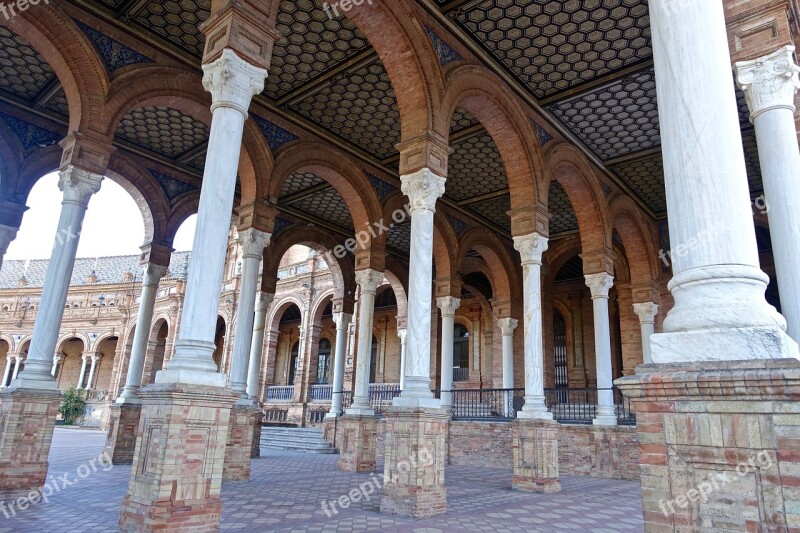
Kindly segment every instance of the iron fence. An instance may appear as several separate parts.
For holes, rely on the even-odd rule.
[[[315,384],[310,386],[310,402],[331,402],[332,398],[333,389],[332,385],[325,385]]]
[[[268,386],[266,393],[266,400],[269,402],[291,402],[294,398],[294,385],[289,386]]]
[[[453,368],[453,382],[465,382],[469,380],[469,368]]]
[[[386,410],[390,407],[394,398],[400,394],[400,388],[399,384],[371,384],[369,391],[369,401],[371,409],[377,414],[381,415],[385,414]],[[342,391],[342,408],[347,409],[352,405],[353,399],[353,391]]]

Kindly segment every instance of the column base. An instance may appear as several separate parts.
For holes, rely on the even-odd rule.
[[[444,514],[447,510],[447,490],[445,486],[446,438],[448,427],[449,415],[439,409],[391,407],[386,416],[384,485],[382,489],[381,506],[382,513],[419,519]]]
[[[342,471],[363,473],[368,472],[374,472],[376,464],[377,428],[378,420],[375,416],[348,415],[339,418],[338,425],[339,439],[342,444],[340,451],[340,457],[337,463],[337,468]]]
[[[0,393],[0,450],[0,500],[9,500],[28,495],[32,490],[41,488],[46,480],[48,468],[48,459],[57,413],[61,398],[61,392],[38,389],[13,388]]]
[[[252,406],[246,406],[236,403],[231,410],[228,428],[222,481],[244,481],[249,480],[250,476],[254,429],[256,415],[261,412]]]
[[[800,406],[800,360],[771,360],[755,361],[699,362],[668,365],[641,365],[634,376],[620,378],[616,383],[625,395],[632,399],[636,410],[645,529],[649,532],[681,530],[726,531],[792,531],[800,529]]]
[[[652,359],[654,363],[690,363],[697,360],[697,354],[701,354],[705,360],[732,361],[800,358],[797,343],[788,336],[781,327],[763,327],[712,329],[658,333],[651,336],[651,345]]]
[[[135,451],[138,427],[142,408],[141,404],[120,403],[110,405],[110,425],[107,435],[104,451],[111,459],[112,464],[132,464]]]
[[[253,433],[250,458],[251,456],[251,459],[260,457],[260,443],[262,432],[264,415],[259,407],[257,410],[254,414],[253,423]]]
[[[238,397],[230,389],[177,383],[164,383],[146,386],[139,391],[142,409],[137,436],[136,450],[127,494],[124,498],[118,528],[120,532],[169,531],[216,532],[219,528],[221,512],[220,493],[231,406]]]
[[[559,473],[558,442],[559,423],[542,420],[518,420],[512,423],[512,458],[513,468],[512,489],[522,491],[547,494],[561,492]]]

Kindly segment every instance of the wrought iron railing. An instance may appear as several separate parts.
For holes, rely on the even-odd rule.
[[[267,389],[266,400],[269,402],[291,402],[294,398],[294,385],[289,386],[269,386]]]
[[[311,402],[331,402],[333,389],[332,385],[315,384],[310,386],[310,394],[309,398]]]
[[[469,368],[453,368],[453,382],[465,382],[469,380]]]
[[[452,399],[452,413],[453,419],[513,419],[524,403],[524,389],[461,389],[451,391]]]
[[[399,384],[371,384],[369,390],[369,398],[370,406],[375,413],[380,415],[385,414],[386,410],[390,407],[394,398],[400,394],[400,388]],[[342,391],[342,406],[344,410],[352,406],[353,396],[353,391]]]

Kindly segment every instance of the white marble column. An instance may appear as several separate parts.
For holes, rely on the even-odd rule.
[[[440,398],[442,408],[451,408],[453,404],[452,399],[453,374],[454,322],[455,313],[460,306],[461,300],[453,297],[443,297],[436,300],[438,309],[440,309],[442,322],[441,329],[441,393]]]
[[[90,197],[99,190],[103,177],[71,166],[60,172],[59,186],[63,193],[62,207],[53,250],[50,258],[25,369],[11,387],[56,390],[57,386],[50,372],[57,343],[83,222]]]
[[[341,415],[342,411],[342,394],[344,381],[345,363],[347,356],[346,352],[347,332],[348,327],[352,318],[352,314],[340,312],[333,313],[333,319],[336,325],[336,335],[334,357],[334,367],[332,389],[332,396],[331,409],[325,418],[335,418]]]
[[[432,303],[433,241],[435,206],[437,200],[445,193],[445,178],[438,176],[427,168],[401,177],[403,193],[409,198],[409,208],[411,216],[411,239],[409,273],[407,344],[407,354],[403,392],[393,400],[394,405],[413,407],[440,407],[440,402],[434,398],[430,389],[431,325]]]
[[[401,346],[400,355],[400,390],[403,391],[405,384],[406,358],[407,347],[406,345],[407,337],[407,329],[401,328],[397,330],[397,334],[400,339]]]
[[[655,316],[657,315],[659,306],[653,302],[647,302],[645,303],[637,303],[633,304],[634,311],[640,319],[642,344],[643,364],[652,364],[652,359],[650,339],[655,332],[654,323]]]
[[[56,373],[58,365],[60,361],[62,356],[59,354],[55,354],[53,357],[53,362],[51,370],[51,374],[54,378]]]
[[[12,358],[9,353],[6,357],[6,364],[3,377],[2,386],[5,387],[8,382],[11,369]]]
[[[256,67],[241,58],[230,49],[225,49],[219,59],[204,66],[203,86],[212,94],[212,123],[205,167],[194,243],[189,270],[179,339],[175,344],[175,354],[164,369],[157,374],[156,383],[177,382],[224,387],[226,383],[226,376],[218,372],[213,360],[215,329],[221,291],[244,125],[252,97],[263,90],[268,71]]]
[[[274,294],[259,292],[255,304],[255,314],[252,340],[250,350],[250,356],[247,380],[247,387],[246,392],[251,400],[258,402],[260,374],[263,356],[266,322],[267,314],[274,298]]]
[[[800,268],[800,215],[797,210],[800,205],[800,190],[797,180],[800,175],[800,155],[794,117],[795,110],[794,97],[800,85],[800,68],[794,62],[794,46],[786,46],[771,54],[754,60],[736,63],[737,81],[745,95],[755,129],[764,191],[769,210],[770,231],[782,312],[787,322],[787,332],[794,340],[800,340],[800,277],[797,273]]]
[[[100,360],[100,355],[93,355],[89,357],[91,357],[91,361],[89,374],[86,389],[89,390],[93,389],[94,378],[98,361]]]
[[[16,237],[19,228],[4,225],[0,225],[0,269],[2,269],[3,259],[6,252],[10,244]]]
[[[501,331],[502,341],[502,367],[503,371],[502,380],[502,389],[513,389],[514,385],[513,334],[518,325],[518,320],[511,318],[502,318],[497,321],[498,326]],[[510,406],[513,395],[513,392],[506,392],[505,406],[506,416],[511,416],[511,411]]]
[[[23,358],[22,355],[17,355],[15,358],[15,363],[14,368],[12,374],[12,381],[18,379],[18,376],[23,362]]]
[[[523,320],[524,342],[525,386],[525,403],[518,417],[523,418],[552,420],[553,416],[547,409],[544,392],[544,356],[543,349],[541,274],[542,255],[548,248],[548,239],[536,232],[528,235],[514,238],[514,244],[521,257],[523,269],[523,296],[524,316]]]
[[[696,0],[683,1],[677,10],[674,0],[650,0],[649,7],[654,57],[671,247],[669,255],[674,276],[668,285],[676,303],[666,316],[662,332],[651,336],[652,357],[655,363],[800,357],[797,345],[785,332],[786,322],[764,298],[768,278],[760,269],[734,88],[731,82],[731,63],[723,2]]]
[[[617,425],[614,403],[613,389],[610,330],[609,303],[609,292],[613,285],[613,276],[605,273],[585,275],[586,284],[592,292],[593,308],[596,368],[598,396],[598,403],[596,417],[593,422],[596,425]]]
[[[359,317],[355,377],[355,383],[352,406],[346,410],[346,414],[367,416],[374,415],[369,402],[369,385],[373,328],[374,306],[377,287],[383,282],[383,273],[368,269],[355,272],[357,283],[360,289],[359,294]]]
[[[239,403],[253,404],[247,393],[247,376],[252,345],[259,271],[265,248],[269,245],[271,234],[251,228],[240,232],[239,237],[242,253],[242,265],[241,278],[234,336],[233,352],[230,379],[230,385],[234,392],[240,395]]]
[[[160,281],[166,274],[168,270],[166,266],[150,263],[144,266],[141,291],[136,325],[127,372],[126,381],[123,391],[117,399],[115,403],[138,403],[137,391],[141,385],[148,344],[157,294]]]
[[[77,389],[84,389],[83,382],[84,384],[87,360],[90,356],[87,354],[82,354],[82,363],[78,381]]]

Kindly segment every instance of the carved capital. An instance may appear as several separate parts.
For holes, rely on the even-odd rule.
[[[384,277],[384,274],[371,269],[355,271],[355,276],[356,282],[360,288],[362,293],[374,294],[383,281]]]
[[[460,306],[462,300],[452,297],[448,296],[446,297],[441,297],[436,299],[437,306],[440,310],[443,317],[453,317]]]
[[[100,190],[101,184],[103,179],[102,175],[92,173],[74,166],[70,166],[60,172],[59,187],[64,194],[64,202],[78,203],[86,207],[91,196]]]
[[[263,292],[259,292],[256,299],[255,308],[256,312],[267,312],[271,305],[274,300],[274,294],[270,293]]]
[[[502,336],[512,336],[514,332],[518,325],[518,320],[511,318],[502,318],[497,320],[498,327],[500,328]]]
[[[541,265],[543,253],[548,249],[548,245],[549,239],[537,233],[531,233],[531,234],[519,237],[514,237],[514,247],[520,254],[523,266],[527,266],[532,264]]]
[[[143,267],[143,286],[157,287],[160,281],[167,273],[168,267],[153,263],[149,263]]]
[[[407,329],[397,329],[396,332],[399,338],[400,338],[401,344],[405,344],[406,343],[407,333]]]
[[[252,98],[263,91],[268,73],[265,69],[256,67],[239,57],[236,53],[229,49],[225,49],[217,60],[209,64],[203,65],[204,76],[203,81],[204,88],[212,94],[212,112],[219,107],[230,107],[240,111],[246,118]]]
[[[444,194],[446,179],[437,175],[427,168],[423,169],[408,175],[401,176],[401,187],[402,191],[409,199],[410,212],[413,216],[414,211],[421,210],[425,210],[435,212],[435,206],[438,199]]]
[[[251,228],[239,233],[239,242],[241,246],[244,259],[261,259],[264,253],[264,249],[270,244],[271,234]]]
[[[735,66],[738,86],[744,93],[751,115],[750,119],[752,123],[759,114],[775,109],[789,109],[794,112],[794,97],[796,92],[800,87],[800,68],[795,64],[793,54],[795,47],[790,45],[779,49],[771,54],[753,60],[736,62]]]
[[[5,253],[7,249],[10,244],[16,237],[19,228],[1,225],[0,226],[0,257]]]
[[[639,318],[641,323],[646,324],[652,324],[658,312],[659,306],[653,302],[647,302],[645,303],[637,303],[633,304],[634,312]]]
[[[614,277],[606,273],[585,275],[586,286],[590,289],[593,299],[600,298],[608,298],[609,292],[613,285]]]
[[[335,323],[338,330],[343,330],[347,328],[351,321],[353,315],[348,313],[340,312],[334,312],[333,315],[333,319]]]

